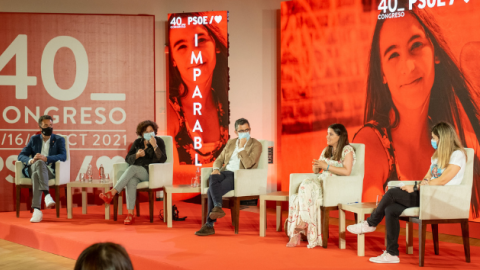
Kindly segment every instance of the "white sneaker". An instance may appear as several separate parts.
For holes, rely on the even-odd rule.
[[[377,257],[372,257],[368,260],[371,262],[378,263],[399,263],[400,261],[399,257],[390,255],[387,251],[383,251],[385,252],[381,255]]]
[[[43,214],[40,210],[36,209],[35,208],[31,219],[30,222],[35,223],[41,222],[43,218]]]
[[[46,194],[44,201],[45,199],[45,208],[50,208],[55,206],[55,202],[49,193],[47,196]]]
[[[352,233],[355,234],[361,234],[368,233],[372,232],[376,230],[376,227],[370,227],[367,221],[364,221],[364,222],[352,225],[347,226],[347,230]]]

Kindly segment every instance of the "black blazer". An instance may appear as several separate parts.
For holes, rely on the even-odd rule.
[[[66,161],[66,156],[65,139],[58,135],[52,134],[50,138],[50,146],[49,153],[47,157],[47,166],[51,167],[55,174],[55,163],[58,161]],[[29,175],[28,169],[30,166],[28,163],[30,159],[34,157],[37,153],[41,153],[43,141],[42,135],[38,134],[31,137],[29,142],[22,150],[17,159],[26,165],[23,170],[23,174],[27,177],[31,177]]]
[[[149,172],[148,165],[154,163],[164,163],[167,159],[164,141],[159,137],[155,137],[157,142],[158,147],[155,151],[149,143],[147,149],[145,149],[144,142],[144,138],[139,138],[135,140],[125,159],[129,165],[136,165],[144,167]],[[136,154],[139,149],[144,149],[146,155],[135,160]],[[157,156],[158,153],[159,159]]]

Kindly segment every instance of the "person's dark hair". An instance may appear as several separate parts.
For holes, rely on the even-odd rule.
[[[44,115],[40,117],[38,121],[38,124],[41,129],[43,120],[48,119],[46,120],[51,120],[53,123],[53,118],[51,116],[47,115]]]
[[[78,258],[75,265],[74,270],[132,270],[134,269],[131,261],[125,249],[121,245],[109,242],[104,243],[97,243],[90,246],[83,251]]]
[[[241,118],[235,121],[235,130],[237,130],[238,126],[241,125],[248,124],[250,128],[249,120],[248,122],[248,120],[244,118]]]
[[[146,120],[139,123],[136,130],[136,134],[139,136],[143,136],[143,134],[148,127],[149,126],[151,126],[154,130],[155,134],[157,133],[158,129],[158,125],[154,122],[150,120]]]
[[[333,147],[329,145],[329,146],[326,147],[325,154],[325,158],[330,158],[339,162],[342,156],[343,149],[346,145],[350,145],[348,137],[348,133],[344,125],[336,123],[331,125],[328,128],[332,129],[335,133],[336,134],[340,137],[338,141],[337,148],[335,154],[333,151]]]
[[[472,101],[473,86],[466,78],[460,69],[454,56],[446,42],[439,26],[434,17],[425,9],[419,9],[416,4],[409,10],[408,1],[398,1],[399,7],[402,7],[421,24],[427,37],[433,45],[435,57],[441,62],[435,65],[435,77],[430,96],[430,104],[428,114],[430,120],[430,128],[434,123],[443,122],[452,123],[456,129],[462,144],[466,145],[464,126],[460,116],[462,106],[465,112],[477,138],[480,137],[479,107]],[[379,40],[382,27],[386,20],[377,20],[371,46],[367,84],[367,91],[364,118],[365,124],[371,121],[377,122],[379,128],[386,128],[389,134],[392,128],[397,127],[401,119],[398,111],[394,104],[387,84],[383,84],[383,79],[380,55]],[[477,179],[474,184],[474,191],[472,195],[472,212],[476,218],[479,214],[480,198],[480,186]],[[480,174],[479,167],[480,163],[477,156],[475,156],[475,176],[478,180]],[[390,175],[386,181],[398,179],[398,175]],[[390,114],[392,110],[394,114],[393,122],[390,121]],[[457,99],[462,105],[457,107]]]

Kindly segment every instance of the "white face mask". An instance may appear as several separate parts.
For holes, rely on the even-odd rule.
[[[155,133],[153,132],[149,132],[151,133],[144,133],[143,136],[145,140],[150,140],[151,137],[155,137]]]
[[[244,138],[248,140],[250,137],[250,133],[248,132],[244,132],[242,133],[238,133],[239,139],[244,139]]]

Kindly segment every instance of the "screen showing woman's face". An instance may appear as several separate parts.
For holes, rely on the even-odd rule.
[[[387,19],[384,24],[380,33],[379,45],[380,49],[380,56],[384,79],[384,83],[387,83],[394,103],[397,108],[417,109],[423,106],[429,97],[435,76],[434,61],[434,51],[433,46],[424,31],[418,20],[406,12],[405,17],[401,18]]]
[[[206,29],[202,25],[193,27],[170,29],[170,42],[172,50],[172,57],[175,64],[179,71],[183,81],[186,82],[201,84],[211,78],[216,64],[216,49],[215,40],[211,37]],[[194,79],[194,69],[199,67],[201,74]],[[192,52],[198,61],[192,58]],[[197,47],[196,45],[195,34],[197,34]],[[201,62],[198,58],[201,51]]]

